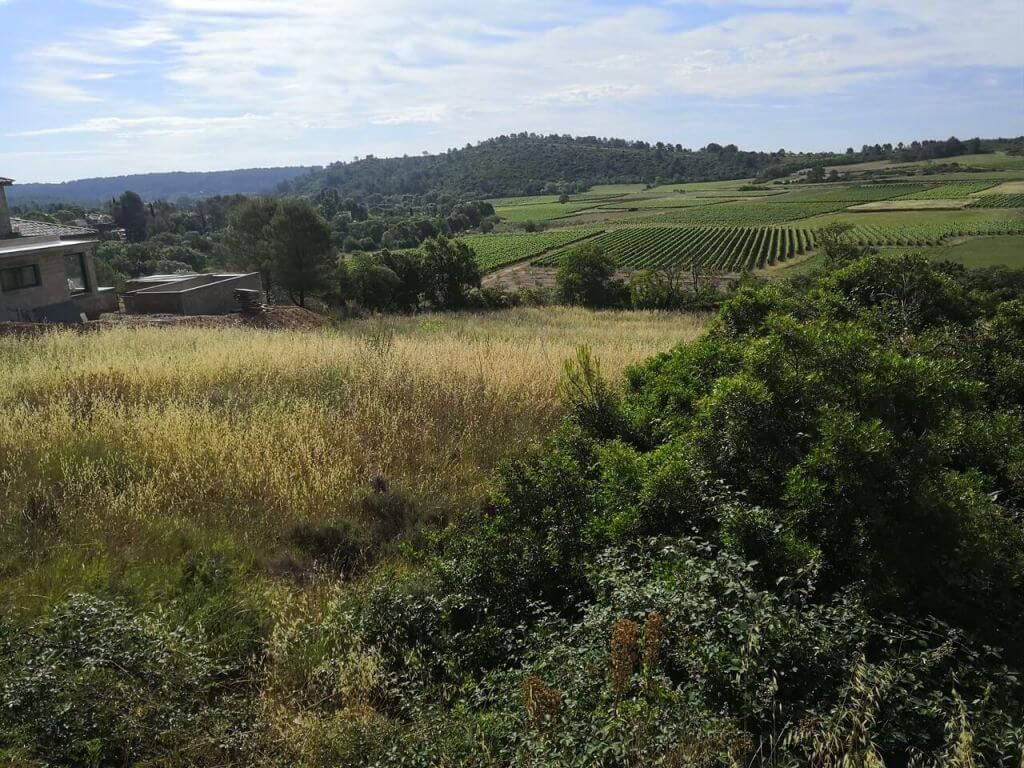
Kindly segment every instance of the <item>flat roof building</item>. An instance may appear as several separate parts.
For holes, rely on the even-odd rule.
[[[80,322],[82,318],[95,319],[102,313],[116,311],[119,305],[113,288],[98,287],[95,268],[95,256],[98,240],[93,230],[10,217],[5,188],[13,183],[10,179],[0,176],[0,320],[39,322]]]

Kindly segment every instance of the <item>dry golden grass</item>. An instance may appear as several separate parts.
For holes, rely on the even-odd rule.
[[[97,557],[131,568],[164,558],[171,563],[191,542],[224,540],[256,556],[272,552],[292,524],[346,519],[359,523],[370,477],[380,475],[415,501],[420,516],[442,518],[477,504],[498,461],[553,426],[559,415],[557,383],[563,363],[580,343],[589,345],[607,373],[617,377],[626,366],[699,335],[703,318],[671,314],[599,313],[566,309],[520,309],[503,313],[352,321],[333,331],[256,331],[248,329],[116,329],[83,335],[58,331],[39,338],[0,338],[0,524],[2,592],[61,592]],[[70,560],[62,569],[54,558]]]

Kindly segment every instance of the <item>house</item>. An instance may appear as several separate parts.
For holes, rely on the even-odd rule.
[[[238,311],[240,307],[234,291],[240,289],[261,292],[262,282],[260,273],[193,273],[166,275],[153,275],[137,278],[127,281],[123,298],[126,313],[135,314],[217,315]]]
[[[10,179],[0,177],[0,320],[40,322],[80,322],[83,316],[93,320],[103,313],[117,311],[118,301],[113,288],[98,287],[95,266],[95,254],[98,241],[95,231],[80,227],[63,226],[10,217],[5,188],[13,183]]]

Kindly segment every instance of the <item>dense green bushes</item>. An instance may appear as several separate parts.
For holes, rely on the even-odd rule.
[[[745,284],[725,305],[708,335],[631,369],[623,392],[608,384],[586,349],[567,367],[562,387],[568,418],[547,440],[503,466],[485,506],[439,534],[435,543],[329,594],[316,622],[270,622],[246,582],[252,574],[213,557],[185,565],[174,593],[160,596],[161,611],[132,611],[123,604],[77,597],[24,631],[7,624],[0,635],[0,743],[16,757],[66,765],[84,762],[186,764],[553,766],[1020,766],[1024,739],[1024,299],[1014,274],[971,275],[912,256],[869,256],[802,286]],[[311,562],[343,571],[361,559],[361,540],[349,530],[298,528],[289,539]],[[112,714],[126,700],[134,714],[136,740]]]

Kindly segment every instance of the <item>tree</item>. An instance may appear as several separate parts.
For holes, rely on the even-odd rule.
[[[350,257],[347,272],[349,284],[348,288],[351,296],[359,305],[370,311],[383,312],[398,308],[397,298],[401,292],[402,282],[398,275],[372,255],[360,253]]]
[[[559,196],[559,203],[564,204],[568,203],[571,197],[567,194],[563,193]]]
[[[229,216],[227,239],[229,263],[235,267],[260,272],[263,280],[264,291],[269,295],[273,286],[272,273],[274,254],[271,231],[271,223],[278,211],[279,201],[270,198],[258,197],[247,200],[233,210]]]
[[[839,222],[835,222],[825,226],[818,230],[815,239],[830,265],[839,265],[856,260],[867,253],[867,249],[849,240],[847,234],[854,229],[853,225]]]
[[[141,197],[137,193],[126,190],[114,204],[112,214],[118,226],[125,230],[130,241],[135,242],[143,242],[146,238],[146,209]]]
[[[436,308],[452,309],[465,306],[467,291],[472,288],[479,288],[481,277],[475,253],[469,246],[462,242],[439,237],[427,240],[422,246],[421,267],[421,279],[425,295]]]
[[[595,243],[588,243],[569,251],[564,257],[557,273],[558,294],[561,300],[569,304],[591,307],[605,307],[613,305],[622,297],[623,285],[613,279],[617,264],[614,259]]]
[[[327,288],[329,275],[334,264],[333,259],[330,227],[305,200],[286,200],[280,204],[270,223],[273,252],[272,269],[275,281],[287,290],[293,302],[304,308],[307,296],[323,291]]]

